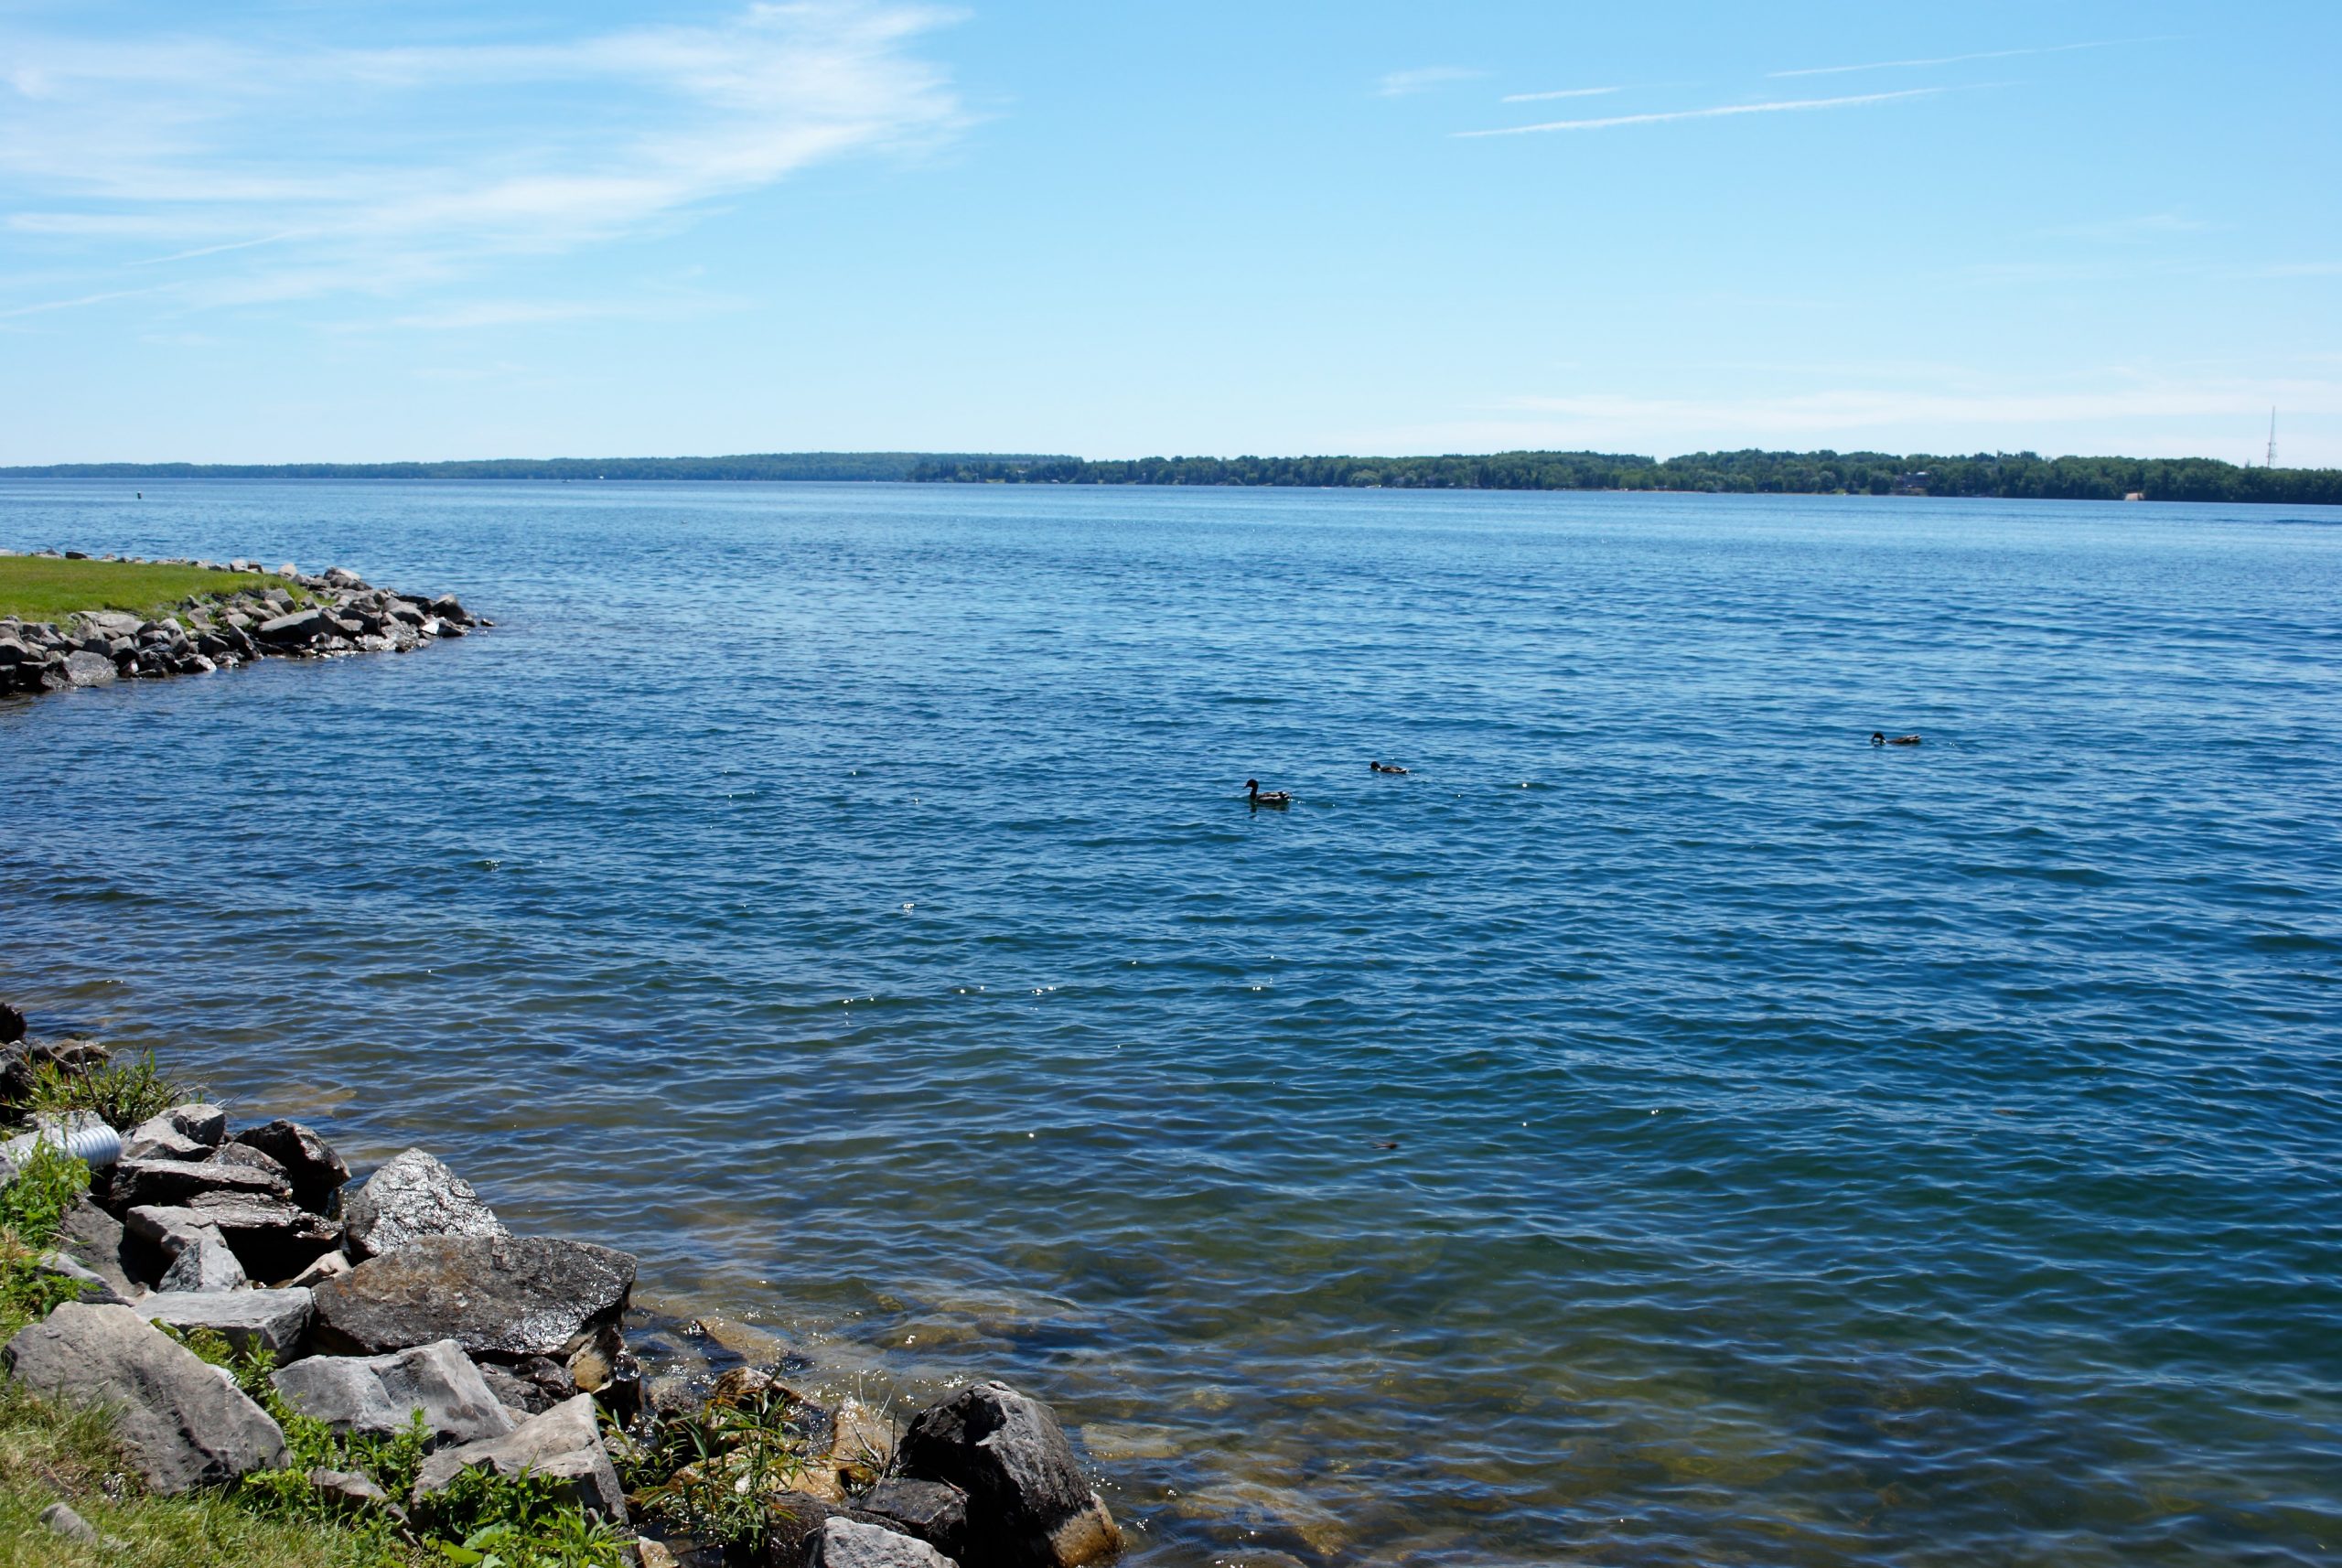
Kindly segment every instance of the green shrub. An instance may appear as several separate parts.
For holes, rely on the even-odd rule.
[[[772,1501],[776,1494],[790,1489],[803,1477],[805,1434],[790,1423],[800,1405],[795,1395],[776,1384],[733,1401],[714,1402],[692,1414],[665,1416],[639,1437],[613,1429],[607,1435],[614,1462],[631,1497],[644,1510],[698,1538],[744,1553],[761,1557],[776,1520],[789,1516]]]
[[[0,1337],[10,1336],[27,1324],[40,1319],[60,1303],[81,1299],[84,1284],[41,1267],[40,1261],[55,1241],[63,1214],[90,1184],[87,1165],[51,1144],[38,1144],[20,1165],[16,1179],[0,1187]]]

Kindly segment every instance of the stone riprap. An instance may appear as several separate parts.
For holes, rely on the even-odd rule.
[[[0,617],[0,692],[37,694],[112,683],[118,680],[208,673],[265,658],[327,658],[374,652],[407,652],[434,640],[460,637],[494,622],[472,616],[451,594],[434,597],[375,587],[338,565],[313,576],[285,564],[275,575],[299,586],[306,603],[274,583],[263,588],[236,582],[262,571],[257,563],[104,556],[130,564],[199,567],[222,574],[218,592],[190,596],[159,620],[114,610],[81,611],[62,622],[29,622]],[[38,552],[50,557],[82,558],[78,553]]]
[[[707,1380],[650,1388],[626,1338],[637,1264],[628,1254],[579,1241],[511,1235],[473,1187],[424,1150],[406,1150],[352,1187],[349,1167],[316,1131],[283,1119],[236,1131],[220,1107],[191,1101],[127,1128],[122,1157],[70,1209],[44,1269],[86,1292],[19,1333],[4,1351],[11,1375],[52,1399],[108,1404],[145,1486],[160,1494],[220,1484],[289,1463],[282,1431],[267,1411],[171,1336],[207,1331],[274,1358],[272,1408],[358,1437],[388,1438],[420,1417],[430,1451],[408,1496],[392,1498],[375,1477],[320,1469],[305,1479],[336,1513],[427,1520],[434,1498],[465,1469],[544,1477],[613,1527],[647,1514],[676,1551],[643,1541],[640,1560],[780,1568],[1090,1568],[1118,1554],[1123,1538],[1047,1406],[997,1380],[974,1383],[935,1400],[904,1428],[854,1397],[824,1405],[782,1381],[790,1350],[772,1336],[712,1318],[687,1330],[714,1347]],[[692,1473],[726,1496],[765,1475],[761,1534],[748,1544],[695,1540],[663,1512]],[[30,1063],[101,1071],[108,1053],[91,1041],[0,1044],[0,1122],[24,1120]],[[690,1433],[691,1463],[630,1498],[605,1435],[615,1423],[639,1455],[674,1432]],[[785,1462],[751,1466],[743,1433],[786,1443]]]

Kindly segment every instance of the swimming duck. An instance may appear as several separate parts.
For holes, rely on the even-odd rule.
[[[1377,760],[1370,760],[1370,769],[1379,773],[1397,775],[1404,775],[1408,773],[1407,768],[1397,765],[1385,765]]]
[[[1251,804],[1256,807],[1267,807],[1281,808],[1290,805],[1292,799],[1290,792],[1282,790],[1265,792],[1261,789],[1258,779],[1247,779],[1248,799]]]
[[[1922,744],[1922,737],[1916,733],[1888,738],[1883,732],[1874,732],[1870,743],[1875,746],[1889,745],[1897,746],[1917,746]]]

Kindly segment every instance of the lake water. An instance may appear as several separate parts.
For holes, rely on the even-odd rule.
[[[515,1225],[633,1249],[654,1304],[770,1324],[842,1379],[909,1401],[955,1379],[1002,1374],[1058,1403],[1149,1563],[2332,1563],[2342,1527],[2342,517],[2278,509],[1758,498],[779,486],[169,483],[0,484],[0,543],[346,564],[392,586],[457,592],[498,629],[406,657],[290,664],[0,705],[0,994],[164,1057],[246,1111],[311,1118],[360,1164],[419,1144],[447,1158]],[[1246,778],[1296,794],[1289,811],[1248,811]]]

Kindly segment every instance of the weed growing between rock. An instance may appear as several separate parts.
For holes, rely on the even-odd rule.
[[[605,1438],[628,1496],[642,1510],[692,1538],[754,1557],[761,1557],[776,1527],[794,1518],[773,1498],[796,1488],[804,1477],[809,1435],[801,1426],[800,1401],[790,1390],[768,1381],[713,1401],[698,1412],[650,1417],[634,1435],[611,1423]]]
[[[84,1111],[95,1113],[118,1131],[126,1132],[175,1105],[203,1097],[201,1090],[176,1082],[159,1072],[151,1049],[127,1060],[84,1067],[49,1060],[33,1064],[30,1090],[21,1109],[31,1113]]]

